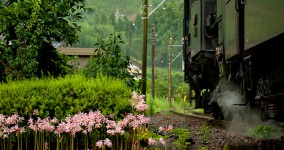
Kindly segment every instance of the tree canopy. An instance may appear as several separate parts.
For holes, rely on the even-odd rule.
[[[0,33],[1,37],[0,44],[0,81],[4,81],[7,77],[15,79],[21,79],[50,74],[56,76],[67,73],[70,68],[66,63],[66,59],[58,53],[52,44],[54,42],[63,42],[72,45],[73,43],[78,41],[78,36],[75,34],[80,30],[80,26],[76,25],[81,18],[81,10],[85,10],[84,0],[63,0],[59,1],[55,0],[11,0],[7,1],[3,0],[0,3]]]
[[[121,49],[121,44],[123,44],[122,37],[121,33],[115,33],[117,32],[110,34],[108,38],[100,38],[98,39],[96,44],[95,45],[96,49],[95,51],[96,57],[91,57],[88,61],[87,65],[84,68],[83,73],[88,77],[92,77],[96,78],[97,76],[102,75],[111,77],[118,78],[126,82],[126,84],[134,90],[137,90],[139,85],[135,84],[134,76],[129,73],[130,67],[130,59],[128,55],[127,57]]]
[[[83,18],[80,24],[82,28],[81,32],[78,32],[80,42],[74,44],[73,47],[93,47],[96,40],[101,37],[105,37],[114,32],[120,32],[123,36],[125,44],[120,47],[127,55],[142,61],[142,39],[143,35],[142,30],[143,26],[142,17],[142,5],[141,1],[127,0],[98,0],[94,1],[90,0],[86,0],[87,7],[92,7],[93,11],[88,11],[83,13]],[[151,65],[151,26],[154,22],[156,30],[155,36],[156,50],[155,59],[157,67],[168,67],[167,60],[168,39],[170,34],[172,35],[173,45],[181,45],[183,26],[183,0],[168,0],[163,3],[157,9],[157,7],[161,2],[161,0],[149,0],[149,4],[148,13],[154,11],[148,19],[148,47],[149,51],[147,64]],[[177,57],[179,58],[174,61],[173,68],[179,68],[181,71],[182,55],[177,56],[182,51],[182,47],[173,47],[173,58]]]

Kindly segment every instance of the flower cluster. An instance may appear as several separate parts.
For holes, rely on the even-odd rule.
[[[44,119],[38,118],[36,119],[38,120],[34,120],[33,118],[30,118],[28,121],[29,126],[28,126],[31,130],[36,131],[42,132],[46,131],[53,132],[55,128],[55,126],[51,124],[56,123],[59,121],[56,118],[52,119],[49,118],[49,117]]]
[[[173,130],[173,126],[169,124],[170,125],[167,125],[159,127],[159,131],[162,132],[171,132]]]
[[[156,139],[155,141],[152,137],[148,139],[148,144],[152,146],[156,146],[159,142],[160,143],[164,146],[166,146],[166,140],[162,137],[160,137],[158,141]],[[173,128],[173,126],[171,125],[167,125],[159,127],[159,132],[168,133],[172,132]]]
[[[0,138],[4,138],[2,139],[8,138],[9,135],[13,133],[20,134],[21,134],[25,132],[25,128],[23,127],[19,127],[19,125],[24,119],[23,117],[19,117],[21,116],[15,114],[11,116],[7,116],[0,114]]]
[[[135,92],[133,92],[132,95],[132,107],[133,107],[135,108],[137,112],[141,112],[147,110],[148,108],[148,106],[145,101],[145,95],[139,95]]]
[[[162,137],[160,137],[158,141],[153,139],[151,136],[148,140],[148,144],[152,146],[156,146],[158,143],[159,141],[164,147],[166,144],[166,140]]]
[[[91,111],[87,113],[80,112],[72,116],[68,116],[62,120],[59,121],[58,119],[48,117],[43,119],[39,117],[35,118],[39,112],[36,109],[33,114],[33,118],[29,118],[26,129],[38,134],[34,134],[37,139],[37,135],[44,136],[44,133],[48,133],[56,135],[60,139],[58,142],[64,141],[62,139],[67,137],[64,135],[70,135],[69,138],[74,138],[81,135],[77,133],[83,133],[86,137],[92,133],[96,130],[97,132],[100,128],[104,128],[100,131],[106,132],[106,134],[99,132],[94,133],[96,134],[103,134],[103,136],[96,136],[100,138],[106,138],[103,140],[99,140],[93,143],[96,146],[100,148],[107,146],[108,147],[112,147],[113,144],[111,140],[110,140],[112,136],[123,136],[127,132],[135,133],[139,132],[138,128],[143,128],[150,122],[150,118],[145,116],[144,114],[139,114],[135,115],[131,113],[126,113],[124,118],[121,120],[115,121],[113,115],[106,117],[98,110],[96,111]],[[14,133],[19,134],[25,133],[26,131],[25,127],[20,127],[20,125],[24,126],[22,122],[26,119],[17,115],[7,116],[0,114],[0,139],[4,139],[7,138]],[[137,93],[133,92],[132,100],[133,102],[131,104],[136,111],[139,112],[146,110],[148,107],[145,101],[145,96],[141,95],[137,95]],[[46,141],[41,141],[47,146],[51,144]],[[137,141],[134,138],[130,140]],[[34,144],[37,145],[43,145],[41,144]]]
[[[97,147],[101,148],[105,146],[106,146],[110,148],[112,147],[112,143],[110,139],[106,138],[105,140],[99,140],[96,144]]]

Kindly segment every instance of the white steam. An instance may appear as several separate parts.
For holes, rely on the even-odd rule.
[[[244,134],[246,134],[246,131],[239,131],[239,124],[237,123],[242,123],[247,125],[247,127],[255,126],[256,125],[261,123],[261,115],[260,113],[256,111],[252,111],[247,103],[246,103],[244,95],[242,95],[240,88],[233,84],[228,81],[222,80],[224,81],[220,81],[220,83],[214,92],[213,97],[211,100],[217,102],[223,113],[224,117],[225,120],[229,120],[233,122],[231,124],[228,128],[230,131],[239,133]]]

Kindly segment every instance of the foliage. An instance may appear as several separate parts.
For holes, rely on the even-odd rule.
[[[12,0],[4,4],[0,5],[0,34],[2,38],[0,41],[0,60],[1,65],[0,70],[0,81],[4,81],[6,77],[13,79],[21,79],[34,77],[48,74],[56,76],[67,73],[71,66],[67,65],[64,57],[59,55],[51,43],[55,41],[64,42],[67,44],[72,44],[79,40],[75,33],[80,30],[80,26],[78,26],[76,22],[82,17],[78,10],[85,9],[84,0],[64,0],[60,1],[52,0],[44,0],[46,1],[38,0]]]
[[[171,110],[170,109],[170,107],[168,101],[166,99],[159,97],[161,96],[156,96],[154,101],[151,97],[151,94],[149,93],[145,96],[147,96],[147,101],[146,101],[147,103],[150,107],[146,113],[146,114],[151,115],[152,115],[161,111]]]
[[[187,103],[181,103],[181,101],[180,100],[176,100],[172,102],[171,107],[169,101],[165,97],[157,96],[156,96],[154,100],[152,98],[150,93],[148,93],[147,96],[147,103],[149,106],[149,108],[146,113],[147,115],[151,116],[156,113],[163,111],[166,112],[173,111],[171,110],[181,113],[185,113],[185,112],[190,114],[191,113],[195,112],[196,113],[204,114],[204,109],[194,109],[195,105],[195,103],[194,99],[192,105],[189,109],[189,105],[190,106],[188,101],[185,102]]]
[[[202,146],[197,149],[199,150],[207,150],[207,148]]]
[[[148,131],[146,127],[150,120],[149,117],[144,116],[143,112],[147,107],[143,95],[137,95],[134,91],[130,100],[135,114],[128,111],[123,115],[123,119],[115,117],[111,115],[108,117],[102,114],[100,110],[85,112],[86,113],[80,112],[76,114],[67,116],[61,120],[48,116],[45,118],[38,117],[38,112],[34,112],[32,116],[25,118],[17,114],[7,115],[0,114],[0,149],[17,149],[19,150],[24,149],[48,150],[46,149],[59,150],[65,149],[67,150],[82,149],[86,150],[91,149],[96,150],[109,148],[114,149],[136,149],[145,148],[142,142],[147,143],[148,139],[146,135],[142,140],[140,135],[145,135]]]
[[[130,67],[130,57],[125,55],[121,49],[119,45],[123,43],[122,38],[120,33],[112,33],[114,34],[110,34],[109,38],[107,39],[100,38],[96,44],[94,45],[97,49],[95,51],[96,56],[89,59],[89,60],[83,72],[87,77],[92,77],[96,78],[100,73],[106,76],[108,76],[118,78],[126,82],[128,86],[132,88],[134,90],[136,90],[135,79],[134,81],[134,76],[129,73]]]
[[[276,129],[269,125],[259,125],[254,129],[249,129],[247,135],[248,133],[248,136],[257,138],[261,138],[265,139],[270,138],[274,138],[280,136],[279,130],[278,132]]]
[[[139,144],[148,145],[148,140],[151,139],[155,140],[156,141],[160,141],[158,140],[164,136],[158,134],[154,131],[149,129],[150,128],[142,128],[137,131],[138,140],[140,140],[140,141],[145,143],[141,143]],[[155,146],[149,146],[149,149],[154,149],[158,147]]]
[[[170,34],[172,38],[172,45],[180,45],[182,44],[182,40],[183,34],[182,36],[183,28],[182,24],[183,22],[183,1],[181,0],[176,0],[174,1],[168,1],[166,2],[150,16],[149,23],[149,25],[155,24],[156,34],[155,41],[155,63],[157,67],[166,68],[168,67],[168,55],[169,39]],[[178,56],[178,60],[177,58],[172,64],[172,68],[175,69],[181,70],[182,62],[182,55],[177,55],[182,51],[182,47],[171,47],[172,49],[172,59],[173,59]],[[148,64],[151,64],[151,53],[150,51],[148,57],[149,59]],[[149,31],[151,31],[150,27],[149,26]]]
[[[188,95],[188,91],[189,85],[183,81],[184,77],[183,79],[184,73],[181,71],[177,71],[173,70],[172,73],[172,96],[176,99],[183,99],[184,94],[185,95]],[[168,76],[168,70],[163,68],[155,68],[155,92],[157,96],[164,97],[168,96],[168,89],[169,85]],[[147,78],[149,79],[147,83],[148,94],[149,93],[151,93],[152,85],[152,72],[150,68],[148,68],[147,71]]]
[[[201,139],[199,139],[203,142],[201,143],[209,143],[210,141],[211,134],[210,129],[210,127],[208,125],[204,124],[200,127],[200,133],[199,134],[201,135]]]
[[[141,18],[142,16],[142,5],[141,1],[125,0],[98,0],[94,1],[90,0],[86,0],[86,5],[93,9],[93,11],[88,11],[83,13],[83,20],[80,24],[82,28],[81,32],[78,32],[80,41],[73,46],[76,47],[92,47],[94,42],[96,42],[96,38],[103,36],[104,37],[114,32],[120,32],[124,37],[125,44],[120,47],[126,52],[126,54],[137,59],[142,60],[142,48],[143,22]],[[161,2],[161,0],[149,0],[148,14],[156,8],[155,12],[149,17],[148,26],[148,35],[151,36],[151,26],[154,22],[156,26],[155,47],[155,63],[157,67],[167,68],[168,64],[167,62],[168,53],[167,55],[169,33],[171,33],[173,40],[173,45],[181,45],[182,34],[183,26],[182,28],[183,12],[183,0],[166,1],[157,8],[157,7]],[[179,55],[172,65],[174,69],[181,70],[182,60],[182,55]],[[148,48],[147,65],[151,66],[151,44],[149,39]],[[182,47],[172,47],[173,59],[182,51]],[[118,16],[115,12],[119,12]]]
[[[99,76],[95,79],[88,79],[81,75],[68,75],[68,76],[55,79],[51,78],[43,79],[34,79],[22,81],[12,81],[5,84],[1,84],[0,89],[0,113],[5,114],[11,114],[16,113],[23,116],[28,116],[32,114],[34,110],[38,110],[39,114],[39,117],[56,117],[60,119],[69,115],[75,114],[79,112],[87,112],[91,110],[101,110],[104,115],[114,114],[115,117],[122,117],[119,115],[131,111],[129,99],[131,95],[131,91],[124,83],[119,80],[107,77]]]
[[[187,149],[187,147],[191,144],[188,140],[190,136],[190,132],[189,129],[180,128],[176,128],[174,129],[173,129],[172,133],[177,135],[178,137],[178,138],[173,144],[175,145],[176,149]]]

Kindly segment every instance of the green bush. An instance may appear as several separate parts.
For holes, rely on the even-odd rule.
[[[175,130],[174,128],[172,132],[177,135],[178,135],[178,139],[173,143],[176,147],[178,149],[187,149],[190,144],[191,144],[189,140],[190,134],[190,130],[188,129],[180,128],[176,128]]]
[[[173,98],[178,99],[183,99],[184,94],[185,95],[188,95],[189,87],[188,83],[185,83],[184,80],[184,73],[181,71],[174,71],[173,69],[172,74],[172,94]],[[169,96],[168,95],[169,82],[168,77],[168,69],[160,68],[155,68],[155,92],[156,96],[165,97]],[[149,68],[147,70],[147,92],[150,93],[151,93],[152,85],[152,70],[153,69]]]
[[[96,57],[91,57],[88,61],[86,65],[83,69],[83,74],[87,76],[88,77],[93,77],[95,78],[100,74],[107,76],[118,78],[124,81],[128,86],[132,88],[132,90],[136,90],[140,87],[136,87],[134,76],[129,73],[131,63],[130,62],[130,57],[125,55],[121,48],[120,47],[121,44],[123,44],[122,37],[121,33],[116,33],[116,32],[112,34],[107,38],[106,39],[102,37],[95,43],[95,51]]]
[[[0,87],[0,114],[10,114],[17,113],[22,116],[29,116],[37,109],[40,117],[57,117],[58,119],[81,112],[84,112],[100,110],[105,115],[113,114],[118,117],[126,112],[130,112],[132,109],[130,105],[131,89],[129,88],[120,80],[102,76],[99,76],[95,79],[91,79],[87,78],[82,75],[69,75],[69,76],[58,78],[34,79],[22,81],[13,81],[6,83],[2,83]]]
[[[200,127],[200,132],[199,133],[201,136],[200,140],[201,140],[203,144],[209,143],[210,141],[211,134],[210,127],[208,125],[204,124]]]
[[[254,129],[249,129],[247,135],[248,133],[248,136],[256,138],[261,138],[265,139],[272,138],[276,138],[280,136],[280,132],[278,131],[273,127],[269,125],[259,125]]]

